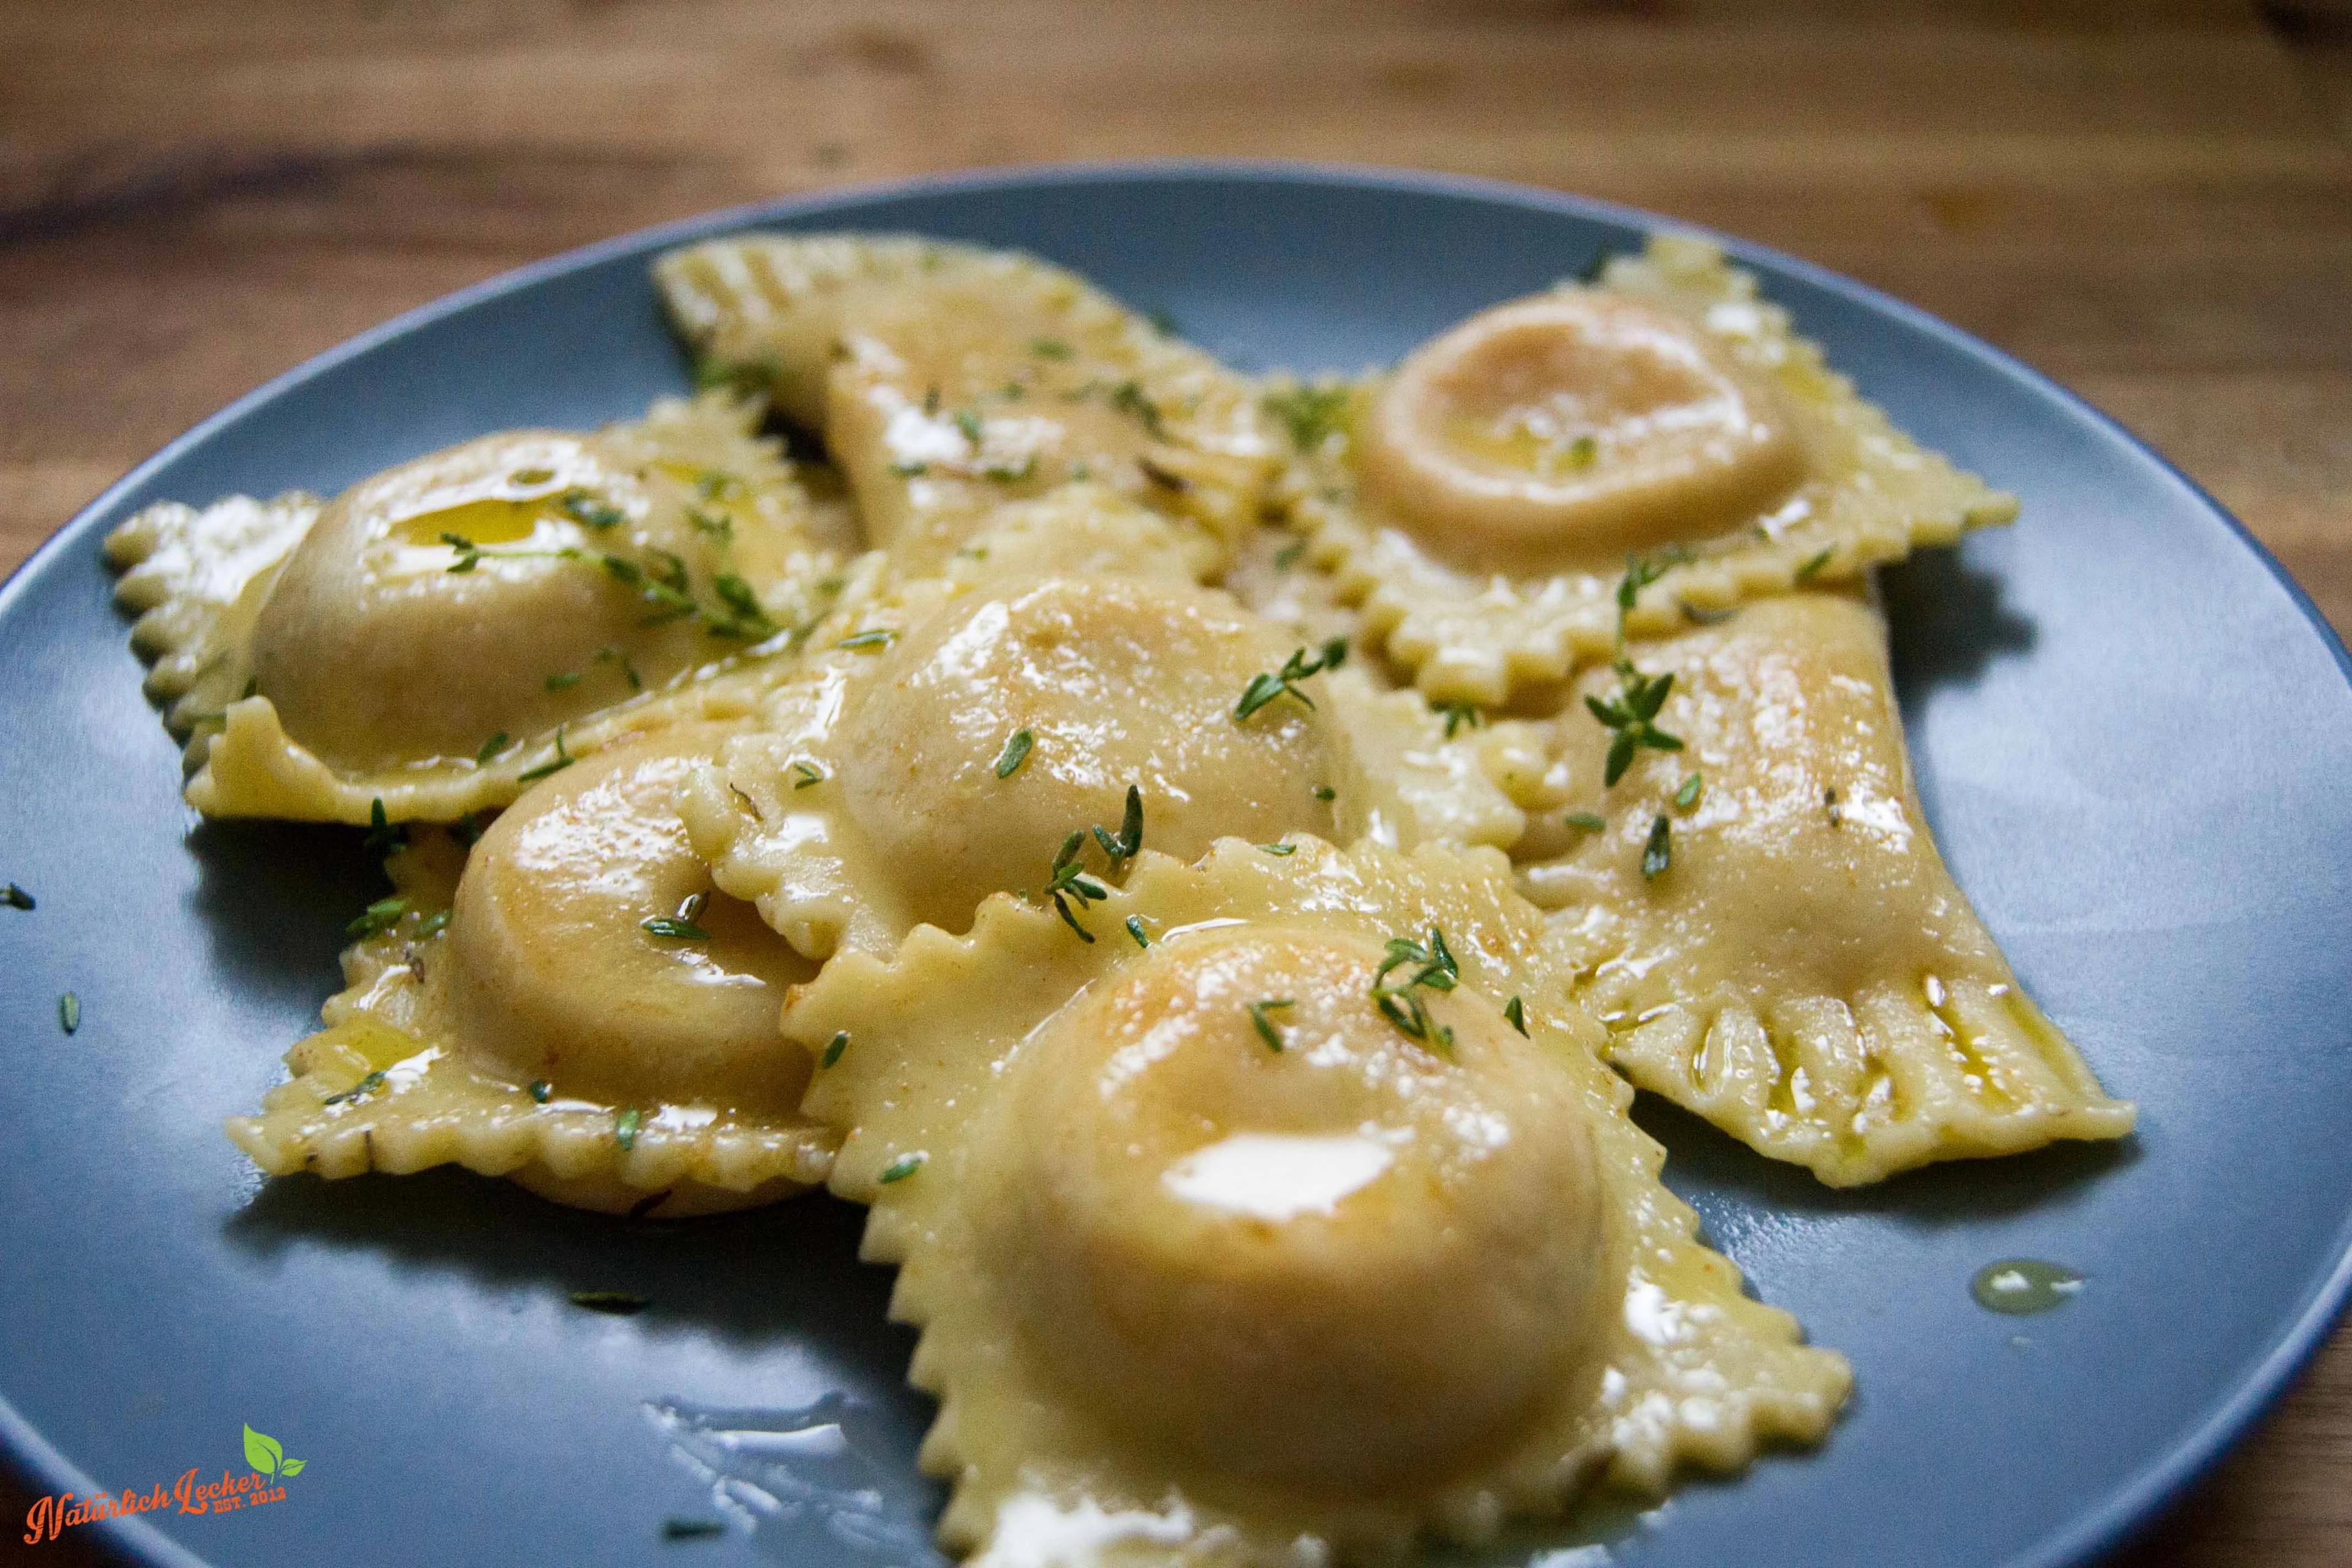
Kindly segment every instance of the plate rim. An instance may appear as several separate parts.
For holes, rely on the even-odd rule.
[[[81,507],[0,582],[0,621],[7,617],[36,577],[95,530],[97,519],[163,467],[267,404],[371,351],[489,300],[523,291],[594,265],[758,226],[912,196],[1127,184],[1245,184],[1271,190],[1323,186],[1459,198],[1706,237],[1731,254],[1859,303],[2064,406],[2144,458],[2237,539],[2286,594],[2352,687],[2352,652],[2299,583],[2242,521],[2156,448],[2088,399],[2013,355],[1916,305],[1813,261],[1712,227],[1612,200],[1482,176],[1358,163],[1276,159],[1137,159],[994,166],[867,182],[730,205],[609,237],[513,268],[410,309],[346,339],[242,395],[172,438]],[[2011,1561],[2006,1568],[2084,1568],[2152,1528],[2271,1411],[2352,1307],[2352,1239],[2347,1239],[2288,1328],[2206,1419],[2070,1522]],[[56,1492],[91,1496],[100,1489],[0,1394],[0,1450],[18,1475]],[[202,1557],[139,1517],[99,1521],[86,1540],[132,1561],[163,1568],[215,1568]]]

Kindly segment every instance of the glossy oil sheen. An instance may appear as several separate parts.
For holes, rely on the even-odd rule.
[[[1391,358],[1467,313],[1580,271],[1640,216],[1540,193],[1402,176],[1178,167],[990,176],[726,215],[550,263],[368,335],[210,421],[104,497],[0,595],[0,867],[39,907],[0,910],[0,1028],[13,1047],[0,1086],[0,1435],[47,1490],[139,1488],[238,1465],[246,1423],[306,1459],[282,1503],[227,1516],[148,1515],[112,1536],[148,1563],[362,1568],[427,1561],[849,1567],[924,1508],[939,1496],[912,1468],[929,1404],[902,1385],[909,1336],[884,1322],[888,1274],[855,1262],[856,1213],[824,1199],[686,1225],[644,1226],[562,1210],[463,1173],[263,1187],[217,1127],[255,1104],[333,985],[342,922],[378,895],[355,833],[260,824],[188,827],[173,749],[144,701],[97,546],[103,530],[148,500],[340,487],[415,453],[502,427],[618,419],[686,382],[644,271],[656,248],[748,223],[906,229],[1039,250],[1246,363],[1350,370]],[[1736,1483],[1693,1483],[1584,1562],[1744,1568],[2030,1568],[2087,1561],[2176,1490],[2273,1394],[2334,1315],[2352,1235],[2352,700],[2342,651],[2270,564],[2205,498],[2109,423],[2010,361],[1907,309],[1783,258],[1744,249],[1767,288],[1901,424],[2023,497],[2023,521],[1886,574],[1900,691],[1927,812],[1953,868],[2032,992],[2142,1119],[2137,1138],[1832,1193],[1670,1110],[1640,1112],[1674,1152],[1666,1174],[1767,1298],[1853,1358],[1858,1400],[1819,1453],[1770,1457]],[[795,1432],[830,1394],[858,1413],[852,1447],[889,1477],[879,1519],[829,1531],[823,1518],[665,1544],[664,1520],[717,1518],[709,1428]],[[2097,1281],[2020,1342],[1969,1289],[1988,1258],[2057,1258]],[[654,1303],[628,1319],[572,1306],[572,1289],[626,1289]],[[1507,1562],[1591,1535],[1517,1531]],[[81,997],[81,1031],[58,1033],[57,995]],[[842,1480],[830,1468],[803,1477],[813,1499]],[[762,1457],[760,1490],[793,1493]]]

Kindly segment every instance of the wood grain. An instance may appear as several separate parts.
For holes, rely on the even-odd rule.
[[[959,166],[1142,156],[1255,155],[1393,163],[1517,179],[1625,201],[1758,237],[1885,288],[2002,345],[2115,412],[2248,521],[2342,630],[2352,627],[2352,4],[1893,0],[1097,0],[1097,4],[558,0],[0,1],[0,564],[12,564],[132,462],[238,393],[384,317],[532,258],[658,220],[820,186]],[[2352,1340],[2340,1336],[2258,1436],[2120,1561],[2133,1568],[2320,1568],[2352,1561]]]

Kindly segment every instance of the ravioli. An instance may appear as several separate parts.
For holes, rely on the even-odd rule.
[[[1681,749],[1641,748],[1615,786],[1603,785],[1607,752],[1618,734],[1579,706],[1552,722],[1558,773],[1517,781],[1532,826],[1514,851],[1526,891],[1553,914],[1554,949],[1579,973],[1578,997],[1610,1026],[1607,1058],[1637,1084],[1700,1115],[1763,1153],[1805,1165],[1831,1185],[1864,1184],[1934,1160],[2016,1153],[2060,1139],[2119,1139],[2134,1127],[2134,1107],[2108,1098],[2073,1046],[2031,1001],[1940,860],[1913,788],[1877,612],[1846,596],[1804,594],[1756,602],[1724,624],[1627,650],[1643,680],[1673,676],[1654,725]],[[1620,703],[1625,678],[1603,666],[1578,682],[1580,695]]]
[[[1856,392],[1715,247],[1691,237],[1656,236],[1641,256],[1611,259],[1594,286],[1570,286],[1482,312],[1417,350],[1391,374],[1360,386],[1276,384],[1269,400],[1288,420],[1300,452],[1278,493],[1377,643],[1434,697],[1497,706],[1611,647],[1628,556],[1643,560],[1630,624],[1643,635],[1671,630],[1685,606],[1701,614],[1804,584],[1848,581],[1870,566],[2014,517],[2016,502],[1915,444]]]
[[[821,434],[853,489],[870,538],[910,568],[932,567],[965,542],[1003,500],[1036,497],[1070,481],[1101,483],[1199,531],[1203,549],[1221,554],[1256,521],[1276,460],[1249,384],[1200,351],[1171,338],[1074,275],[1025,256],[899,237],[751,237],[713,241],[664,256],[655,269],[673,321],[701,359],[704,374],[768,388],[782,414]]]
[[[719,894],[688,846],[672,804],[680,778],[727,740],[727,726],[684,724],[608,749],[530,787],[465,854],[437,832],[389,858],[396,893],[359,923],[372,929],[344,956],[347,988],[324,1006],[325,1027],[288,1053],[294,1079],[267,1094],[261,1114],[230,1122],[229,1133],[268,1174],[404,1173],[451,1162],[581,1207],[672,1216],[746,1206],[796,1193],[824,1175],[835,1139],[797,1113],[809,1063],[776,1032],[784,991],[815,973],[742,905]]]
[[[751,434],[749,407],[712,395],[656,403],[645,419],[587,435],[523,430],[483,437],[383,472],[323,505],[297,495],[266,504],[233,499],[199,514],[172,504],[134,516],[109,541],[126,603],[144,609],[133,643],[163,656],[150,689],[175,700],[170,721],[194,733],[188,799],[205,814],[367,822],[377,801],[395,819],[446,820],[510,800],[530,777],[615,738],[679,720],[740,712],[774,652],[786,651],[819,613],[838,565],[839,523],[813,502],[772,443]]]
[[[1696,1216],[1655,1180],[1662,1152],[1624,1117],[1628,1089],[1595,1059],[1596,1026],[1566,999],[1567,975],[1544,956],[1539,916],[1512,892],[1500,858],[1302,843],[1286,858],[1230,840],[1192,868],[1148,851],[1100,910],[1106,928],[1146,934],[1087,944],[1034,905],[992,899],[966,937],[919,930],[889,958],[844,953],[793,997],[784,1026],[820,1062],[805,1109],[845,1134],[830,1179],[835,1192],[871,1205],[865,1256],[900,1266],[892,1314],[922,1329],[910,1376],[941,1401],[920,1461],[955,1484],[940,1535],[981,1565],[1044,1562],[1056,1541],[1090,1561],[1293,1563],[1391,1553],[1420,1531],[1480,1540],[1509,1515],[1557,1513],[1593,1478],[1655,1491],[1685,1463],[1737,1470],[1769,1439],[1816,1440],[1837,1413],[1851,1374],[1834,1352],[1803,1347],[1790,1318],[1743,1294],[1738,1270],[1696,1241]]]

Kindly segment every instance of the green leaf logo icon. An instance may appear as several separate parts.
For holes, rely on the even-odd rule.
[[[252,1468],[262,1474],[278,1474],[283,1456],[281,1446],[274,1439],[246,1425],[243,1428],[243,1444],[245,1456]]]
[[[287,1458],[282,1461],[280,1474],[287,1477],[298,1476],[305,1467],[306,1461],[297,1458]]]

